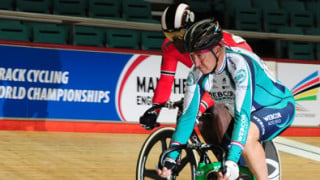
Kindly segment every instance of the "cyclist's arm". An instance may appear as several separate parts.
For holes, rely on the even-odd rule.
[[[210,107],[215,103],[214,101],[208,92],[205,92],[201,99],[200,108],[199,106],[199,111],[202,115],[206,110],[206,109]]]
[[[159,104],[164,103],[168,101],[170,97],[172,89],[172,86],[174,82],[175,74],[177,67],[177,60],[173,57],[163,57],[161,67],[160,79],[158,81],[157,86],[154,93],[153,102],[155,104]]]
[[[252,101],[253,93],[252,95],[253,87],[253,83],[252,82],[254,78],[252,74],[250,74],[254,72],[250,70],[249,66],[244,59],[237,59],[232,63],[237,65],[235,71],[231,71],[231,75],[234,81],[235,85],[235,89],[234,120],[235,120],[231,140],[231,144],[227,159],[235,162],[239,162],[238,161],[244,148],[246,142],[250,124],[251,109]],[[229,68],[230,69],[233,67]]]
[[[186,144],[193,130],[200,102],[200,89],[199,85],[195,83],[195,76],[193,72],[190,72],[187,81],[187,87],[186,92],[184,98],[184,108],[182,116],[179,119],[177,123],[176,129],[173,135],[172,140],[171,146],[173,146],[181,144]],[[176,159],[179,153],[177,152],[173,152],[168,156],[174,159]],[[191,82],[193,84],[188,84]]]
[[[162,59],[161,66],[160,77],[158,81],[157,86],[155,90],[153,100],[153,104],[159,104],[164,103],[168,101],[170,97],[172,89],[172,85],[173,85],[179,59],[178,52],[170,42],[166,39],[163,44],[162,47]]]

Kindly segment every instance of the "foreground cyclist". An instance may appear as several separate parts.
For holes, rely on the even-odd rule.
[[[184,37],[185,50],[190,53],[194,66],[192,67],[187,80],[187,88],[184,99],[184,112],[178,121],[177,126],[172,138],[171,146],[182,144],[186,144],[194,127],[200,100],[203,92],[209,92],[215,102],[223,104],[229,112],[233,118],[233,129],[230,135],[226,165],[227,171],[226,175],[219,174],[219,179],[236,179],[239,175],[238,162],[242,154],[249,168],[257,179],[268,179],[267,168],[265,158],[265,153],[259,141],[268,141],[276,137],[288,127],[293,121],[295,114],[295,103],[292,94],[287,88],[271,75],[261,59],[255,54],[244,49],[231,47],[225,44],[222,40],[222,31],[217,21],[210,19],[206,19],[196,23],[188,29]],[[171,170],[176,166],[176,162],[179,152],[172,152],[166,159],[163,168],[157,172],[163,177],[167,177],[171,175]]]
[[[174,4],[167,7],[164,11],[161,17],[161,24],[162,30],[166,37],[162,45],[163,57],[161,65],[161,74],[154,93],[153,102],[152,100],[153,105],[165,103],[169,100],[171,93],[177,68],[178,62],[182,63],[186,66],[190,68],[193,64],[191,59],[188,53],[184,52],[183,43],[183,37],[186,31],[195,21],[195,15],[188,5],[184,3]],[[223,34],[224,42],[230,46],[241,47],[251,51],[251,47],[247,44],[245,40],[238,36],[225,32]],[[160,109],[156,109],[153,111],[149,111],[142,116],[140,120],[141,125],[146,129],[150,130],[154,128]],[[201,115],[206,109],[214,104],[214,102],[208,93],[205,93],[200,104],[199,111]]]

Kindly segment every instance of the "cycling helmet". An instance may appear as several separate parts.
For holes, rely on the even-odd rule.
[[[186,52],[194,52],[203,50],[208,49],[219,44],[219,43],[222,39],[223,34],[220,26],[218,22],[213,18],[209,18],[211,19],[205,19],[198,22],[197,22],[190,27],[185,34],[184,39],[184,48]]]
[[[193,24],[195,20],[195,16],[193,12],[190,10],[188,5],[183,3],[179,3],[181,4],[175,4],[167,7],[162,14],[161,19],[161,26],[163,31],[167,32],[180,31],[181,29],[185,29],[189,27]]]

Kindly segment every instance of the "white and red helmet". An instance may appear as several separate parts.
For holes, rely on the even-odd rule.
[[[195,20],[195,16],[194,12],[192,12],[187,4],[181,3],[180,4],[176,4],[168,6],[164,11],[162,14],[161,19],[161,24],[162,30],[167,32],[178,31],[181,29],[186,29],[191,26],[194,22]]]

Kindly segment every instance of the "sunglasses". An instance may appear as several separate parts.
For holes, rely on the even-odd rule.
[[[181,29],[180,31],[166,32],[164,32],[164,35],[172,42],[176,40],[182,40],[184,35],[186,31],[185,29]]]

